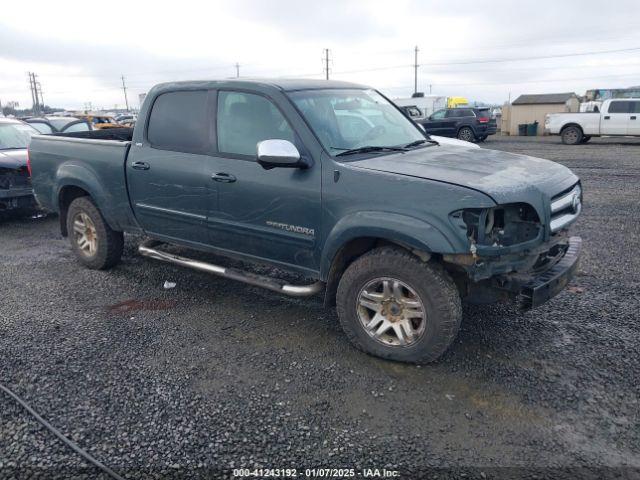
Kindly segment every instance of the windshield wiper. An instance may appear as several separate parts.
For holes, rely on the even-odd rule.
[[[414,147],[428,143],[436,145],[439,145],[439,142],[436,141],[431,139],[427,140],[428,139],[421,139],[410,143],[403,146],[405,149]]]
[[[338,147],[331,147],[335,149],[344,150],[344,151],[337,154],[336,156],[345,156],[355,154],[364,153],[379,152],[392,151],[405,152],[408,150],[403,147],[379,146],[364,146],[360,147],[351,149],[346,149]]]

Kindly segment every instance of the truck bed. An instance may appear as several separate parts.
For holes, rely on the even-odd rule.
[[[115,228],[123,228],[136,223],[129,202],[125,169],[125,163],[130,146],[133,130],[129,128],[99,130],[34,136],[29,147],[29,156],[32,168],[32,182],[36,199],[41,206],[50,211],[59,212],[60,197],[73,189],[79,189],[91,195],[110,225]]]

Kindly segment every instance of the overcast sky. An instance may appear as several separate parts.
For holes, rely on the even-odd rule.
[[[409,96],[413,90],[413,48],[419,46],[419,90],[436,94],[465,96],[473,100],[501,103],[520,94],[574,91],[582,95],[586,89],[640,85],[640,0],[580,1],[557,0],[517,1],[458,1],[240,0],[196,2],[128,1],[56,1],[3,2],[0,20],[0,102],[18,101],[22,108],[32,106],[27,71],[38,73],[46,104],[79,109],[89,102],[95,107],[111,108],[125,105],[120,76],[125,75],[131,105],[138,107],[138,95],[160,81],[232,77],[236,75],[235,62],[240,64],[240,76],[265,77],[300,76],[323,79],[323,48],[330,48],[330,78],[354,81],[374,86],[392,97]]]

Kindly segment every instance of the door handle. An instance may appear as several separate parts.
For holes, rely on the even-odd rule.
[[[636,116],[631,116],[630,119],[632,120],[636,120]]]
[[[610,116],[604,116],[604,120],[609,120],[610,118]]]
[[[227,183],[232,183],[236,181],[236,177],[235,176],[228,173],[223,172],[219,172],[212,175],[211,179],[218,182]]]
[[[148,163],[140,161],[137,161],[132,163],[132,168],[139,170],[148,170],[150,169],[150,165]]]

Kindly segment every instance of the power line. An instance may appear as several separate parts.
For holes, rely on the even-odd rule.
[[[474,64],[493,63],[499,63],[517,61],[537,60],[542,59],[564,58],[578,56],[585,56],[612,53],[620,53],[640,50],[640,47],[635,47],[631,48],[607,50],[572,53],[563,54],[514,58],[503,58],[493,59],[477,60],[454,62],[430,63],[424,64],[431,66],[439,66],[462,65]]]
[[[236,74],[236,78],[239,78],[240,75],[239,74],[240,65],[237,61],[235,64]]]

